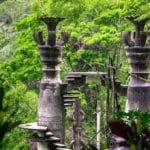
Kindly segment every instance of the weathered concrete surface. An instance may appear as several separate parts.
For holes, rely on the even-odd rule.
[[[148,74],[147,69],[149,64],[150,54],[150,47],[146,47],[145,45],[147,37],[147,33],[145,32],[144,31],[144,27],[146,23],[147,19],[139,21],[136,20],[137,17],[126,17],[134,24],[135,28],[135,32],[133,32],[127,31],[123,33],[123,40],[126,46],[126,54],[128,58],[128,63],[129,63],[131,67],[130,76],[130,80],[127,91],[127,98],[128,98],[126,106],[126,111],[133,110],[150,111],[150,82],[148,81],[147,80]],[[130,36],[134,35],[133,36],[133,37]]]

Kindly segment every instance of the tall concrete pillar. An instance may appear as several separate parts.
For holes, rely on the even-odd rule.
[[[145,46],[146,41],[147,37],[147,33],[145,32],[144,31],[144,27],[146,23],[147,19],[140,21],[136,21],[137,17],[127,17],[127,19],[131,21],[134,24],[135,28],[135,32],[131,32],[129,31],[123,32],[123,39],[126,46],[125,48],[127,57],[128,57],[128,63],[129,63],[131,67],[130,76],[130,81],[128,85],[127,94],[127,100],[126,109],[127,111],[132,110],[136,110],[149,111],[150,109],[150,84],[147,80],[148,75],[147,68],[149,64],[150,52],[150,47]]]
[[[33,135],[33,136],[28,138],[29,142],[30,142],[35,145],[37,150],[57,150],[57,149],[61,150],[65,150],[66,145],[62,144],[63,142],[64,144],[64,121],[65,123],[64,116],[65,118],[64,111],[64,103],[62,97],[62,88],[61,90],[62,85],[59,73],[59,65],[61,61],[62,52],[63,48],[63,44],[67,41],[68,35],[67,37],[67,33],[63,33],[61,39],[57,40],[56,39],[56,27],[58,23],[62,20],[64,19],[60,18],[56,18],[42,17],[41,20],[47,25],[48,33],[48,37],[46,41],[43,40],[42,32],[35,32],[34,37],[35,40],[38,44],[39,49],[43,66],[42,70],[43,72],[43,76],[40,85],[40,91],[38,107],[38,115],[37,119],[38,121],[34,123],[30,123],[22,124],[18,127],[28,130],[30,130],[37,133],[37,136]]]
[[[46,42],[41,43],[42,39],[41,34],[40,32],[36,32],[35,35],[35,40],[38,42],[39,46],[38,45],[40,52],[41,58],[43,65],[43,77],[41,81],[40,88],[39,106],[38,111],[38,125],[42,126],[46,126],[54,135],[55,136],[60,138],[63,143],[64,139],[64,111],[63,102],[61,98],[61,80],[59,74],[59,66],[58,66],[61,61],[62,47],[61,43],[56,42],[56,27],[58,23],[63,19],[61,18],[52,18],[44,17],[40,19],[47,25],[48,33],[48,38]]]

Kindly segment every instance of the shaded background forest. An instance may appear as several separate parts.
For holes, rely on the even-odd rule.
[[[17,128],[18,123],[33,122],[36,120],[37,110],[38,94],[39,92],[37,87],[42,75],[42,67],[39,52],[36,44],[33,38],[33,32],[41,30],[46,33],[46,27],[37,19],[43,16],[62,17],[66,19],[60,23],[58,29],[58,38],[62,31],[67,31],[71,34],[68,42],[65,46],[61,68],[61,76],[63,81],[66,74],[70,71],[107,71],[108,56],[112,57],[114,65],[118,70],[116,75],[124,84],[128,84],[129,71],[129,67],[121,37],[122,31],[129,30],[134,31],[133,25],[128,22],[125,18],[127,16],[138,16],[139,21],[144,18],[150,17],[150,0],[27,0],[1,0],[0,3],[0,87],[4,87],[4,98],[0,100],[0,150],[10,150],[29,149],[25,138],[29,133]],[[95,119],[92,119],[95,111],[95,103],[97,99],[101,101],[101,105],[105,105],[106,97],[106,89],[103,87],[98,87],[94,82],[89,82],[86,86],[88,87],[85,92],[81,95],[81,102],[87,117],[85,119],[84,128],[86,128],[88,136],[93,136],[95,133]],[[125,98],[121,96],[119,102],[122,111],[125,107]],[[146,27],[146,31],[150,31],[150,23],[148,23]],[[85,93],[90,91],[90,95]],[[67,123],[69,129],[69,120]],[[69,109],[68,111],[68,119],[69,117]]]

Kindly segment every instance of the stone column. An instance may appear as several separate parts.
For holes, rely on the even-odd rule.
[[[59,74],[59,66],[58,66],[61,61],[62,47],[63,42],[62,41],[56,42],[56,27],[58,23],[62,20],[64,19],[60,18],[52,18],[44,17],[40,19],[47,25],[48,33],[48,37],[46,42],[43,41],[42,34],[41,32],[36,32],[34,36],[35,37],[35,41],[39,44],[39,48],[41,57],[41,60],[43,64],[43,76],[40,85],[39,108],[38,106],[38,125],[41,126],[46,126],[48,129],[50,131],[57,137],[61,139],[61,142],[64,142],[64,111],[63,102],[61,98],[61,80]]]
[[[148,75],[147,68],[149,64],[150,48],[150,47],[146,47],[145,45],[147,37],[147,33],[145,32],[144,31],[144,27],[146,23],[147,19],[140,21],[136,21],[137,17],[127,17],[127,19],[131,21],[134,24],[135,28],[135,32],[131,32],[129,31],[123,32],[123,39],[126,46],[125,48],[127,57],[128,57],[128,61],[131,66],[130,77],[130,81],[128,85],[127,94],[127,98],[128,98],[126,107],[126,111],[132,110],[136,110],[149,111],[150,109],[150,84],[147,80]]]
[[[75,150],[83,150],[84,148],[83,135],[84,129],[82,127],[82,122],[84,118],[84,113],[81,107],[81,104],[79,99],[76,99],[76,100],[73,105],[73,111],[72,115],[73,123],[73,134],[72,149]]]
[[[27,138],[30,143],[32,144],[31,149],[38,150],[65,150],[66,145],[62,144],[63,143],[64,143],[64,104],[62,97],[62,85],[61,80],[59,74],[59,63],[61,62],[61,58],[63,46],[63,44],[67,42],[68,38],[68,34],[65,32],[62,33],[62,38],[56,41],[56,27],[58,23],[63,19],[61,18],[56,18],[42,17],[41,20],[47,25],[48,31],[48,37],[46,42],[44,41],[42,36],[42,32],[35,32],[34,37],[35,41],[38,43],[39,51],[40,49],[41,60],[43,64],[43,76],[40,85],[40,91],[38,111],[38,120],[37,122],[21,124],[19,127],[28,130],[32,131],[37,134],[35,134],[30,137]]]

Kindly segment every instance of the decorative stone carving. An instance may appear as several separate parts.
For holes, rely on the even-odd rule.
[[[61,61],[61,57],[62,53],[63,45],[67,40],[67,38],[68,34],[66,32],[62,33],[62,39],[56,40],[56,27],[58,23],[63,19],[61,18],[54,18],[44,17],[40,19],[47,25],[48,31],[48,37],[46,41],[46,43],[43,39],[42,32],[35,32],[34,37],[35,41],[38,43],[39,51],[40,49],[41,60],[43,64],[43,75],[42,79],[40,83],[40,91],[38,111],[38,122],[34,123],[29,123],[20,125],[19,127],[25,129],[33,131],[36,133],[31,137],[28,138],[28,141],[32,143],[32,148],[34,144],[34,148],[40,150],[50,150],[65,149],[66,145],[62,144],[64,141],[64,116],[65,118],[64,109],[64,103],[62,97],[62,93],[65,88],[63,90],[62,85],[62,83],[59,74],[59,64]]]
[[[125,48],[126,50],[126,56],[127,54],[129,64],[131,65],[130,80],[127,91],[127,98],[128,98],[126,107],[127,111],[130,110],[141,110],[146,111],[150,110],[150,84],[147,80],[148,75],[147,68],[149,64],[150,48],[150,47],[146,47],[145,44],[147,38],[147,34],[148,33],[144,32],[144,27],[146,23],[147,19],[140,21],[136,21],[137,17],[127,17],[127,19],[131,21],[134,25],[135,27],[135,31],[134,33],[128,32],[124,32],[123,35],[123,40],[126,46]]]
[[[39,45],[40,52],[41,58],[43,65],[43,77],[41,81],[40,88],[39,106],[38,113],[38,125],[48,127],[48,130],[52,131],[55,136],[61,138],[62,143],[64,140],[64,111],[63,102],[61,98],[61,80],[59,76],[59,66],[58,66],[61,61],[62,48],[62,43],[56,43],[56,27],[58,23],[62,20],[64,19],[60,18],[52,18],[44,17],[40,19],[47,25],[48,33],[48,37],[46,42],[42,42],[44,41],[41,32],[36,32],[34,36],[36,41]]]

